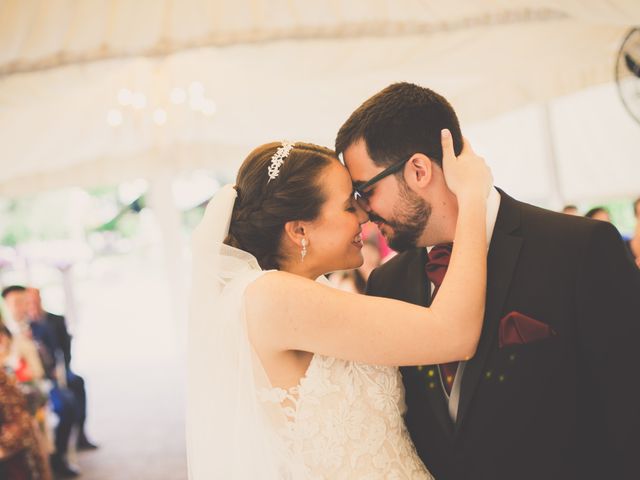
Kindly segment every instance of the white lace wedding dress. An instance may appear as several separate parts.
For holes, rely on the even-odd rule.
[[[263,389],[258,392],[262,402],[283,404],[288,423],[278,433],[298,467],[294,477],[314,480],[343,479],[433,479],[417,455],[402,418],[405,409],[401,377],[398,368],[366,365],[315,354],[312,359],[307,372],[299,385],[287,391],[279,388]]]

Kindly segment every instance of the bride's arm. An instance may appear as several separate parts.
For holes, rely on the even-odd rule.
[[[371,364],[390,365],[413,365],[441,363],[469,358],[474,355],[481,329],[484,312],[486,285],[486,201],[488,182],[471,181],[468,177],[474,174],[487,175],[485,171],[478,168],[465,172],[469,165],[457,165],[449,137],[444,162],[448,185],[458,196],[459,210],[453,249],[449,268],[438,294],[431,307],[427,308],[395,300],[347,293],[286,272],[272,272],[262,276],[247,289],[247,313],[250,320],[252,334],[277,350],[302,350]]]

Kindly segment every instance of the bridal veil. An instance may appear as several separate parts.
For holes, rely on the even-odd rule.
[[[203,219],[194,231],[192,239],[192,279],[188,333],[187,407],[186,428],[189,480],[238,479],[261,479],[270,480],[291,478],[291,459],[287,459],[275,432],[285,426],[286,419],[278,404],[265,404],[258,401],[258,394],[263,388],[270,389],[269,381],[249,341],[244,312],[244,292],[247,286],[263,273],[256,259],[248,253],[224,244],[237,194],[232,185],[226,185],[218,191],[207,207]]]

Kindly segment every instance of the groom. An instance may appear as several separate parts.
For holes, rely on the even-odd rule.
[[[407,407],[405,421],[420,456],[437,480],[551,480],[640,478],[640,371],[640,274],[629,260],[618,232],[611,224],[559,214],[522,203],[495,188],[488,199],[487,232],[489,238],[487,303],[482,333],[475,357],[465,362],[402,368]],[[452,134],[457,155],[461,152],[463,142],[457,116],[447,100],[432,91],[412,84],[400,83],[391,85],[362,104],[340,129],[335,147],[350,172],[359,201],[383,233],[391,247],[402,252],[370,275],[367,294],[399,299],[421,305],[429,305],[445,273],[457,215],[456,199],[446,184],[441,165],[440,129],[447,128]],[[513,162],[519,161],[514,149]]]

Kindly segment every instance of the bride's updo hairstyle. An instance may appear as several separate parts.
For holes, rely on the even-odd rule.
[[[283,145],[279,142],[262,145],[251,152],[240,167],[236,181],[237,198],[233,210],[226,244],[248,252],[256,257],[262,269],[279,269],[284,256],[280,246],[285,224],[290,221],[311,221],[317,218],[326,199],[320,184],[320,179],[323,169],[337,160],[334,152],[328,148],[306,143],[296,143],[286,156],[279,170],[278,176],[270,180],[269,169],[273,155]]]

